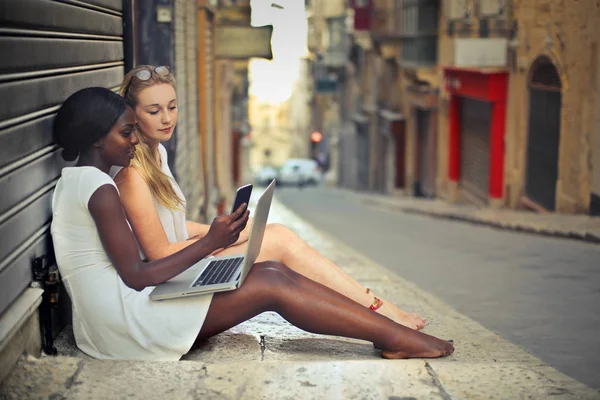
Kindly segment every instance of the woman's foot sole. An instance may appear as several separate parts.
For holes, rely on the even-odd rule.
[[[433,350],[429,351],[418,354],[411,354],[405,351],[394,351],[382,350],[381,358],[388,359],[399,359],[422,358],[435,358],[444,357],[448,356],[454,352],[454,348],[453,346],[454,342],[452,339],[447,341],[450,346],[445,346],[445,349]],[[376,344],[373,344],[375,349],[381,350]]]

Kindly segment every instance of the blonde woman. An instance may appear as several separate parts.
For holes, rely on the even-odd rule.
[[[118,187],[125,210],[141,249],[148,260],[153,261],[170,255],[190,245],[207,234],[210,226],[187,220],[185,212],[185,199],[168,166],[166,152],[161,143],[170,139],[177,123],[177,101],[174,78],[167,67],[161,66],[157,67],[144,65],[136,67],[125,76],[120,92],[134,107],[140,143],[130,167],[111,172]],[[368,308],[412,329],[421,329],[426,321],[414,313],[406,313],[390,302],[374,295],[371,291],[358,283],[331,261],[318,252],[285,226],[278,224],[268,224],[257,262],[269,260],[280,261],[302,275],[326,286]],[[244,253],[249,231],[247,226],[236,242],[226,248],[216,250],[220,255],[239,254]]]

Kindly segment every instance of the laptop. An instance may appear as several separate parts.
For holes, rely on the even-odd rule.
[[[271,203],[275,187],[274,179],[265,190],[259,199],[255,210],[254,219],[245,255],[235,255],[206,258],[201,260],[185,271],[170,280],[156,286],[150,294],[150,300],[163,300],[203,294],[234,290],[240,287],[257,259],[262,243]]]

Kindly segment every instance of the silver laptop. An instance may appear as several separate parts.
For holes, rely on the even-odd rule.
[[[177,276],[156,286],[149,296],[153,300],[161,300],[210,293],[233,290],[240,287],[257,259],[262,243],[271,203],[275,187],[275,180],[273,180],[266,189],[258,201],[254,215],[254,220],[251,230],[245,255],[237,255],[207,258],[203,259]]]

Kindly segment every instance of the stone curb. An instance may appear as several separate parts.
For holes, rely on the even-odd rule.
[[[456,206],[436,200],[434,204],[429,200],[422,200],[403,197],[386,197],[378,195],[372,195],[339,189],[357,197],[365,204],[382,206],[390,210],[442,219],[457,221],[504,230],[508,230],[516,232],[533,234],[541,236],[575,240],[593,244],[600,244],[600,218],[588,216],[581,216],[550,214],[554,220],[567,220],[575,218],[587,218],[591,224],[597,225],[593,232],[588,229],[575,227],[571,228],[561,228],[555,227],[545,221],[548,215],[539,215],[536,221],[528,221],[524,218],[517,220],[520,214],[529,218],[533,214],[525,212],[512,210],[499,210],[462,206]],[[494,214],[493,218],[484,214]],[[569,226],[568,221],[564,225]]]
[[[488,226],[494,228],[505,230],[510,230],[515,232],[528,233],[549,237],[554,237],[582,241],[595,244],[600,244],[600,237],[592,233],[584,231],[571,231],[541,228],[524,224],[493,221],[473,215],[462,215],[458,213],[448,213],[438,212],[409,207],[402,207],[400,211],[411,214],[430,216],[434,218],[445,219],[469,223],[475,225]]]

